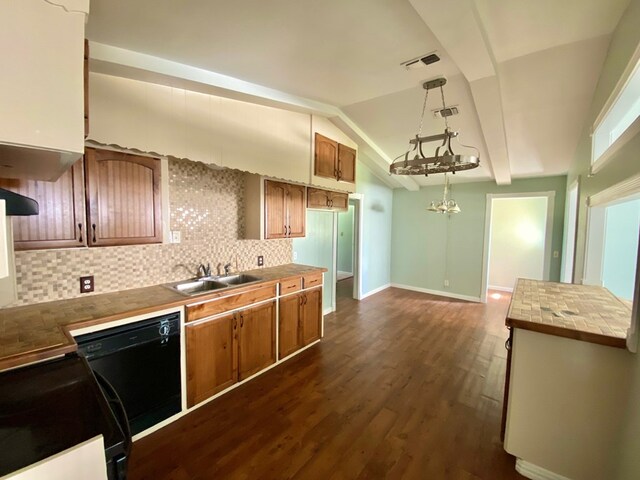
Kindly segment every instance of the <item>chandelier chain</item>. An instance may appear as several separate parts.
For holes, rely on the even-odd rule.
[[[422,132],[423,125],[426,108],[429,90],[427,88],[425,91],[425,95],[422,110],[419,128],[418,132],[418,136],[421,136]]]
[[[442,85],[440,85],[440,89],[442,102],[442,109],[445,110],[446,108],[445,99]],[[448,118],[448,116],[447,115],[443,115],[445,121],[445,125],[447,130],[449,129]]]

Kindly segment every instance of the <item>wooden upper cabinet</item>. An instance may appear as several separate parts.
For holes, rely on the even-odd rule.
[[[288,231],[287,206],[287,184],[267,180],[265,183],[265,238],[270,239],[284,238],[287,237]]]
[[[296,185],[273,181],[269,180],[265,180],[264,195],[265,193],[264,223],[265,227],[264,238],[269,239],[305,237],[306,211],[306,187],[302,185]]]
[[[338,165],[337,180],[351,183],[355,183],[356,155],[356,150],[345,145],[339,144],[338,147]]]
[[[334,192],[327,190],[310,187],[307,188],[307,208],[337,211],[346,211],[348,208],[348,194],[340,192]]]
[[[160,159],[117,152],[87,148],[85,159],[88,225],[88,240],[90,246],[127,245],[131,244],[160,243],[162,239],[162,228],[160,182]]]
[[[306,187],[301,185],[294,185],[288,184],[288,223],[289,227],[288,236],[292,238],[297,237],[304,237],[306,231],[305,227],[306,221]]]
[[[321,177],[329,178],[344,182],[355,183],[355,179],[356,161],[357,153],[355,149],[339,143],[315,132],[314,175]]]
[[[272,364],[276,362],[276,305],[274,301],[266,304],[243,310],[236,314],[239,319],[238,336],[238,379],[243,380]]]
[[[15,250],[79,247],[86,245],[86,228],[84,213],[83,164],[80,159],[55,182],[7,179],[0,179],[0,187],[35,199],[39,205],[39,214],[32,216],[17,216],[13,218]]]
[[[317,133],[315,135],[315,151],[314,174],[318,176],[330,178],[336,178],[337,174],[338,147],[338,143],[334,141]]]
[[[239,326],[236,313],[225,315],[213,320],[185,326],[186,339],[187,403],[190,407],[202,401],[232,385],[238,381],[238,365],[237,361],[238,341],[237,333]]]

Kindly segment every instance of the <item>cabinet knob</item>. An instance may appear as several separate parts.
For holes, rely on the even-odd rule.
[[[93,233],[92,238],[92,242],[95,243],[96,243],[96,223],[92,224],[92,231]]]
[[[83,243],[83,240],[82,223],[78,223],[79,235],[78,239],[79,243]]]

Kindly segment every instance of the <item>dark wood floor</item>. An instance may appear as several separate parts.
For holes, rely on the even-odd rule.
[[[503,346],[507,335],[504,325],[508,296],[485,305],[458,301],[391,288],[357,303],[349,297],[350,290],[344,284],[338,297],[338,312],[326,316],[324,341],[305,352],[134,444],[131,461],[130,479],[338,479],[521,479],[514,469],[514,459],[503,451],[499,433],[506,353]]]

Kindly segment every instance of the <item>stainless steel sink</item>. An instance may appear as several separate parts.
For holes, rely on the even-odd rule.
[[[169,288],[186,295],[193,295],[202,294],[221,289],[228,288],[228,285],[215,280],[207,279],[194,279],[169,285],[167,286]]]
[[[196,278],[166,285],[166,287],[185,295],[190,296],[203,294],[218,290],[260,281],[263,279],[251,275],[241,274],[230,275],[217,277],[212,277]]]
[[[263,279],[251,275],[243,274],[236,274],[234,275],[229,275],[225,276],[215,277],[216,281],[229,285],[239,285],[261,281]]]

